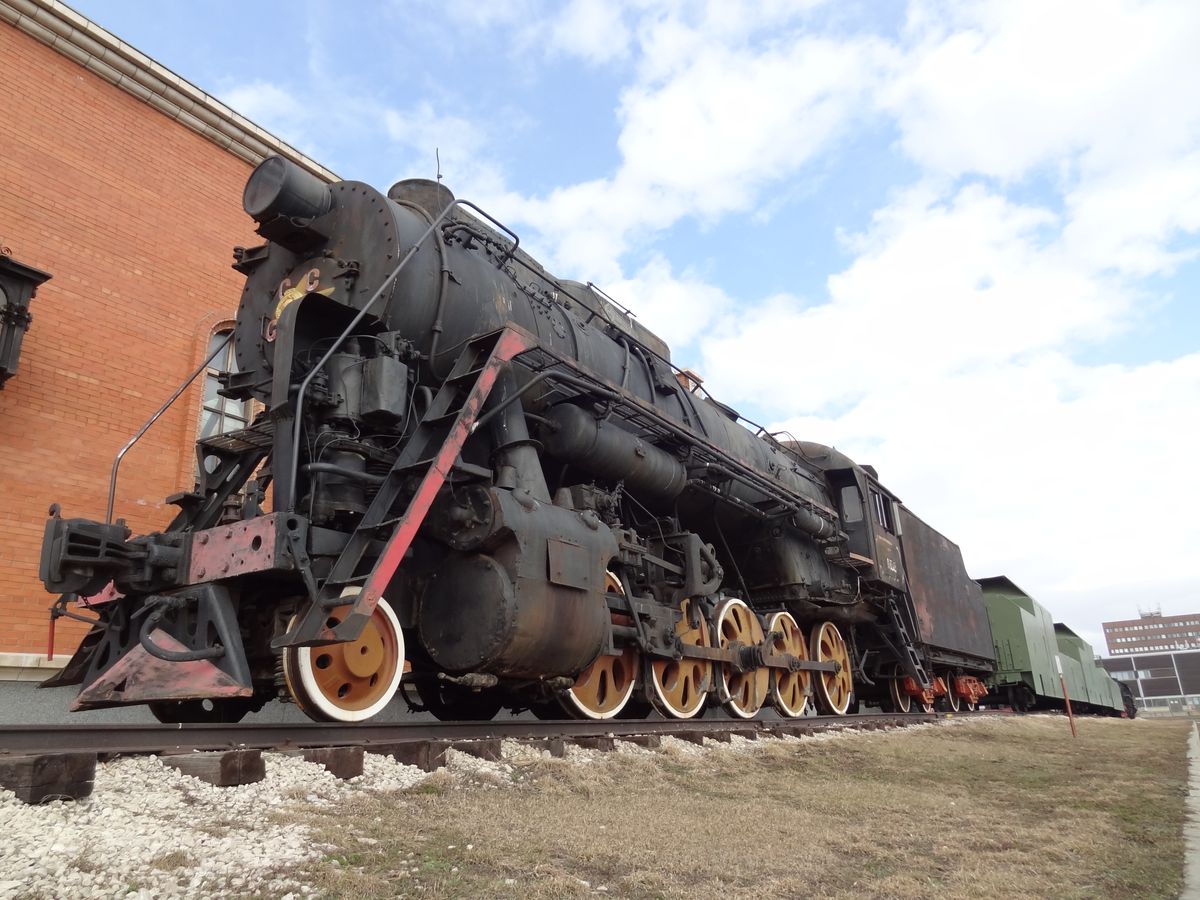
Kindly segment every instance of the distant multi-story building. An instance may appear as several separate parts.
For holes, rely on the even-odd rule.
[[[1109,654],[1114,656],[1157,651],[1200,649],[1200,613],[1171,616],[1163,616],[1160,611],[1142,612],[1138,619],[1102,623]]]
[[[1190,650],[1148,654],[1124,654],[1119,658],[1108,658],[1098,661],[1112,678],[1128,685],[1137,706],[1142,709],[1164,712],[1200,711],[1200,651]]]

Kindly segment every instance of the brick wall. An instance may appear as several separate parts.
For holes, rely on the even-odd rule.
[[[210,332],[235,311],[242,281],[230,268],[232,246],[257,242],[239,201],[249,165],[13,27],[0,22],[0,242],[12,249],[13,258],[52,274],[31,305],[33,323],[23,345],[18,372],[0,393],[0,653],[44,653],[48,596],[37,579],[42,529],[50,503],[60,502],[65,516],[103,517],[112,456],[200,361]],[[124,460],[115,513],[137,532],[164,526],[174,511],[162,498],[192,484],[193,442],[201,403],[197,384]],[[58,650],[66,654],[82,635],[83,627],[60,620]]]

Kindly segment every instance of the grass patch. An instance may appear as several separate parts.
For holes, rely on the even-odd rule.
[[[193,865],[193,860],[185,851],[176,850],[160,854],[149,862],[155,868],[164,871],[170,872]]]
[[[361,795],[331,811],[301,807],[299,814],[330,852],[301,876],[325,895],[376,898],[403,896],[552,898],[593,894],[602,885],[612,897],[830,896],[919,898],[1033,897],[1076,898],[1176,897],[1182,888],[1187,721],[1081,720],[1078,740],[1059,716],[960,720],[945,727],[799,742],[762,742],[740,752],[717,749],[696,757],[668,754],[608,755],[586,765],[546,759],[521,767],[522,781],[506,788],[485,790],[439,775],[430,787],[390,796]]]

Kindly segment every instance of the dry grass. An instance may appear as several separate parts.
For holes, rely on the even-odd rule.
[[[161,854],[150,861],[150,863],[154,868],[169,872],[192,866],[194,862],[190,856],[184,851],[176,850]]]
[[[699,757],[669,752],[607,756],[587,765],[548,761],[522,767],[510,786],[483,787],[440,776],[417,790],[385,798],[362,796],[337,811],[303,813],[334,850],[307,877],[329,897],[559,897],[598,892],[631,897],[824,896],[920,898],[989,897],[1174,897],[1181,891],[1187,723],[1171,721],[1084,720],[1075,741],[1061,717],[963,720],[948,726],[790,743],[768,742],[742,752],[711,750]]]

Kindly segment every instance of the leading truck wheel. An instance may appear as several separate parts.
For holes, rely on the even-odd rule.
[[[823,713],[835,715],[845,715],[849,709],[853,689],[850,656],[846,643],[839,630],[831,621],[825,621],[814,626],[810,641],[810,657],[817,662],[837,661],[840,665],[840,670],[836,672],[819,671],[814,679],[814,692],[818,708]]]
[[[287,688],[298,706],[312,719],[342,722],[359,722],[370,718],[384,709],[395,694],[403,673],[405,645],[398,619],[386,600],[380,599],[358,639],[354,641],[313,647],[288,647],[283,650],[283,669]],[[352,606],[348,604],[331,610],[327,624],[331,629],[339,624]]]

